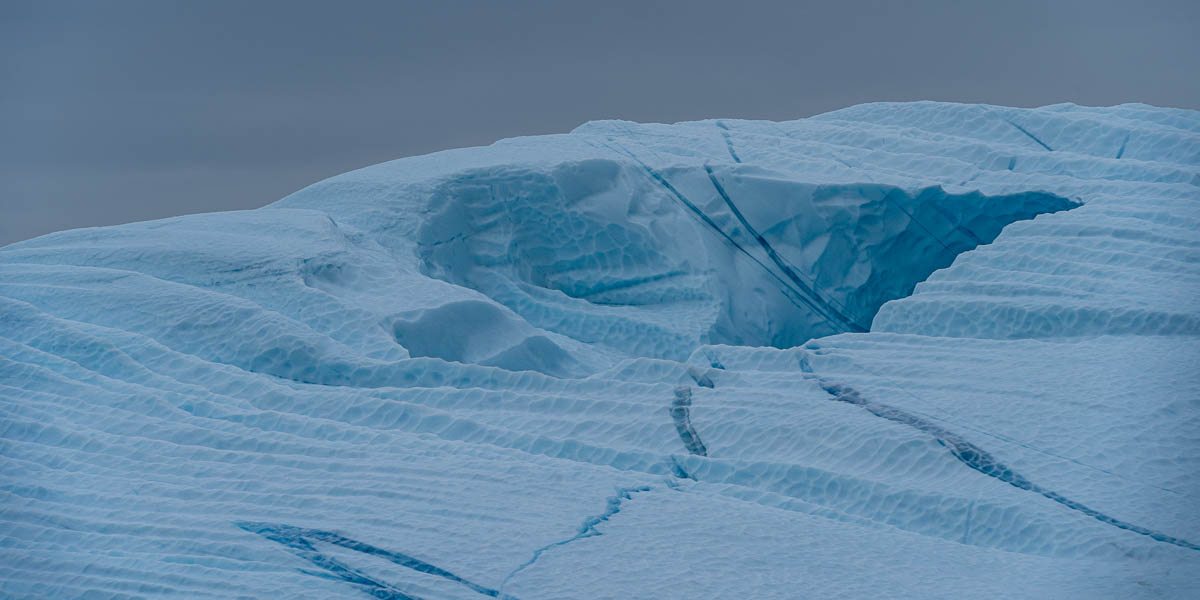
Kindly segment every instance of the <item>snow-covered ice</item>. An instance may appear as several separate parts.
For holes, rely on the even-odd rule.
[[[561,135],[520,138],[379,164],[320,182],[264,208],[57,233],[0,248],[0,597],[515,598],[1200,598],[1200,112],[1143,106],[1010,108],[923,102],[863,105],[792,122],[715,120],[669,125],[600,121]]]

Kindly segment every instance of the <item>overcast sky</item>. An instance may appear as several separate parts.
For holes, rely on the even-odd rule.
[[[321,178],[385,160],[519,135],[564,132],[587,120],[609,118],[665,122],[715,117],[790,120],[866,101],[929,99],[1027,106],[1069,101],[1093,106],[1134,101],[1200,109],[1200,1],[798,2],[615,2],[300,1],[84,2],[0,0],[0,245],[65,228],[111,224],[196,212],[260,207]]]

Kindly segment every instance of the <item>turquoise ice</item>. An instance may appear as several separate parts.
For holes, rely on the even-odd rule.
[[[1200,112],[1146,106],[1013,108],[923,102],[863,105],[792,122],[713,120],[669,125],[606,121],[587,123],[569,134],[522,138],[384,163],[324,180],[260,210],[206,214],[53,234],[0,248],[0,597],[514,598],[1190,598],[1200,593]]]

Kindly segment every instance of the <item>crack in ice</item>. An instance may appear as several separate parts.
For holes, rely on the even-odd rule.
[[[722,133],[728,152],[735,163],[741,163],[742,161],[736,152],[734,148],[728,127],[723,121],[718,121],[717,126],[722,129]]]
[[[619,488],[616,494],[606,499],[606,509],[601,513],[587,518],[575,534],[570,538],[542,546],[534,551],[530,559],[515,568],[504,578],[497,592],[502,600],[511,600],[511,596],[503,595],[503,590],[512,578],[535,563],[543,553],[555,547],[566,545],[581,539],[602,535],[602,533],[595,528],[601,523],[605,522],[620,511],[622,501],[632,499],[633,494],[652,490],[649,486]]]
[[[816,289],[815,283],[811,285],[804,281],[796,271],[783,259],[769,242],[752,226],[737,207],[716,177],[710,166],[706,164],[704,168],[712,184],[729,209],[747,231],[759,244],[770,259],[801,292],[820,306],[819,314],[829,321],[839,322],[851,332],[864,332],[868,329],[854,322],[833,306],[834,302],[821,296]]]
[[[792,304],[800,308],[806,307],[828,321],[833,321],[818,306],[813,303],[813,299],[796,289],[773,270],[743,247],[726,232],[702,210],[689,200],[664,177],[631,152],[618,145],[617,149],[638,163],[647,174],[668,191],[709,227],[720,235],[728,243],[759,266],[770,276],[783,286],[780,291]],[[853,331],[865,331],[865,329],[858,328]]]
[[[806,360],[802,359],[801,368],[812,377],[835,400],[858,406],[876,416],[917,429],[932,436],[941,445],[947,448],[953,456],[965,465],[981,473],[1023,490],[1038,494],[1070,509],[1117,528],[1149,537],[1154,540],[1193,550],[1200,551],[1200,546],[1185,540],[1117,519],[1034,483],[1001,462],[988,452],[969,442],[957,434],[926,420],[891,406],[873,402],[864,398],[859,392],[842,384],[828,382],[815,375]]]
[[[1009,124],[1024,134],[1048,151],[1053,151],[1053,149],[1036,136],[1020,125],[1009,119],[1005,119]]]
[[[691,388],[682,386],[675,389],[672,405],[668,410],[671,416],[679,436],[687,450],[694,455],[707,457],[707,450],[690,421],[690,409],[692,398]]]
[[[271,523],[241,521],[234,523],[242,529],[262,536],[288,548],[296,555],[327,571],[327,574],[301,570],[306,574],[330,578],[365,587],[365,593],[386,600],[422,600],[397,589],[394,585],[367,575],[363,572],[317,550],[311,541],[320,541],[365,554],[378,557],[419,572],[436,576],[465,586],[480,594],[491,597],[500,597],[500,591],[479,585],[429,563],[402,553],[385,550],[332,532]],[[505,597],[509,600],[517,600],[511,597]]]

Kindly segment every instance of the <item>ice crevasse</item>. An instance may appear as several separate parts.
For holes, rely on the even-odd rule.
[[[0,248],[0,597],[521,598],[1198,597],[1200,589],[1200,112],[1146,106],[1013,108],[922,102],[866,104],[791,122],[713,120],[666,125],[599,120],[562,135],[528,137],[379,164],[316,183],[267,207],[57,233]]]

